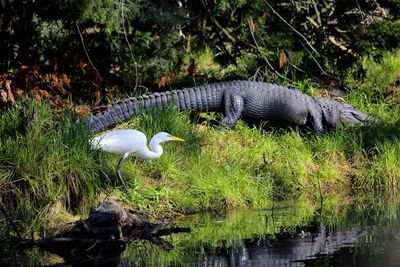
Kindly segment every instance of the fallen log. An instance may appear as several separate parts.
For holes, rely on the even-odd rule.
[[[71,227],[51,238],[45,238],[37,240],[32,239],[19,242],[18,246],[24,248],[28,248],[36,246],[44,250],[61,256],[64,260],[69,261],[87,257],[98,260],[102,258],[119,257],[126,248],[128,243],[134,240],[143,239],[147,240],[157,245],[166,250],[173,250],[173,245],[159,237],[175,233],[190,232],[190,228],[177,228],[171,227],[172,220],[164,220],[157,223],[152,223],[146,220],[143,215],[133,211],[125,209],[115,202],[111,201],[104,201],[87,219],[78,221]]]

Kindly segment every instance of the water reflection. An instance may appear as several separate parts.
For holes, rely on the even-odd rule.
[[[330,202],[326,200],[321,208],[311,202],[281,203],[270,209],[256,210],[243,210],[229,211],[222,215],[217,215],[210,213],[191,216],[180,222],[177,226],[192,228],[192,234],[177,234],[165,239],[174,245],[174,249],[168,252],[146,241],[138,241],[131,243],[123,253],[116,255],[110,255],[103,259],[81,259],[66,263],[60,263],[54,266],[206,266],[230,267],[241,266],[386,266],[400,266],[400,224],[398,220],[399,208],[399,201],[395,200],[388,201],[380,198],[365,200],[352,200],[339,205],[337,200]],[[41,262],[47,264],[45,256]]]
[[[206,253],[193,264],[197,266],[267,266],[304,266],[303,259],[310,259],[320,255],[330,255],[341,249],[354,246],[367,232],[356,228],[345,231],[331,232],[327,231],[324,225],[319,232],[315,233],[283,234],[276,235],[273,240],[267,239],[261,239],[257,238],[249,240],[243,240],[241,244],[227,249],[223,249],[214,254],[210,253]]]
[[[167,261],[164,255],[158,256],[159,251],[152,253],[146,252],[149,257],[139,263],[143,265],[158,266],[263,266],[378,266],[383,264],[387,266],[400,266],[400,224],[397,219],[399,208],[398,201],[388,203],[380,199],[375,202],[352,202],[347,205],[331,206],[319,210],[306,205],[293,205],[287,208],[275,210],[255,210],[231,211],[221,217],[210,214],[192,216],[182,224],[194,227],[192,234],[173,238],[176,247],[175,254],[169,254]],[[138,259],[139,254],[130,252],[125,256]]]

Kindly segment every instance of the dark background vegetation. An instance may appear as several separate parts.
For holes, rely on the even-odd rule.
[[[50,99],[55,107],[65,107],[72,103],[87,104],[77,111],[85,113],[92,107],[112,101],[115,97],[179,87],[218,80],[239,79],[252,79],[291,83],[299,80],[310,79],[326,86],[341,86],[341,76],[364,55],[370,55],[378,59],[383,51],[398,48],[400,41],[400,1],[394,0],[340,1],[329,0],[319,1],[298,1],[202,0],[198,1],[78,0],[33,1],[27,0],[0,0],[0,100],[2,107],[10,104],[19,96],[29,95],[39,99]],[[355,74],[363,75],[361,66]]]

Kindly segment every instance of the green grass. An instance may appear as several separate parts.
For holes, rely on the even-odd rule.
[[[384,92],[388,87],[395,86],[399,82],[400,62],[400,50],[393,52],[386,52],[381,59],[377,61],[371,57],[365,57],[360,60],[359,64],[355,65],[353,70],[349,72],[349,74],[346,80],[346,84],[351,88],[357,88],[356,92],[358,101],[361,101],[366,105],[376,102],[383,102],[385,96]]]
[[[48,104],[29,101],[25,103],[20,103],[0,115],[0,169],[0,201],[13,219],[23,223],[29,223],[29,227],[24,229],[28,231],[43,224],[42,220],[51,214],[57,203],[72,212],[84,211],[91,206],[101,186],[106,180],[98,161],[96,152],[89,149],[88,136],[84,129],[72,125],[73,117],[67,113],[59,115],[52,110]]]
[[[155,110],[118,126],[120,128],[134,128],[145,132],[148,138],[162,130],[188,140],[184,143],[170,142],[163,144],[164,154],[158,160],[148,161],[131,158],[124,163],[122,174],[130,188],[126,194],[114,172],[120,156],[96,150],[90,150],[88,143],[89,135],[74,123],[74,117],[67,112],[59,115],[45,103],[23,102],[0,114],[0,201],[9,213],[10,217],[17,220],[25,235],[51,219],[64,212],[85,214],[100,201],[106,198],[119,198],[139,210],[155,216],[166,214],[188,214],[210,210],[218,211],[237,208],[270,206],[274,199],[291,199],[308,198],[317,204],[321,194],[353,194],[369,192],[382,192],[396,194],[400,183],[400,144],[399,140],[400,124],[399,97],[384,98],[385,89],[396,84],[396,78],[400,71],[395,55],[388,54],[379,64],[366,58],[364,78],[349,76],[348,81],[351,90],[346,100],[365,112],[381,119],[382,123],[373,124],[362,127],[344,127],[321,136],[293,129],[266,131],[240,122],[234,131],[218,131],[211,123],[217,114],[201,114],[202,123],[190,121],[189,113],[181,113],[171,106],[162,112]],[[304,81],[301,90],[317,93],[308,87],[312,82]],[[12,232],[12,228],[5,228],[1,231]],[[0,218],[2,224],[7,225],[5,218]],[[381,78],[382,73],[386,73],[388,78]]]

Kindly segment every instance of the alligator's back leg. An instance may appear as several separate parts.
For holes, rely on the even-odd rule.
[[[227,90],[224,95],[225,112],[224,116],[221,121],[221,125],[225,127],[234,128],[241,115],[244,108],[244,100],[242,96],[240,94],[239,90]]]

